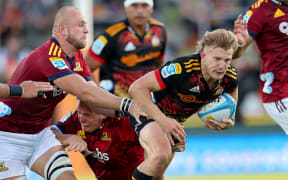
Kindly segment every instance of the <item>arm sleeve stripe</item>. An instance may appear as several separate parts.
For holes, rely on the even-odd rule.
[[[66,72],[61,72],[53,75],[49,77],[48,76],[48,81],[52,82],[53,81],[59,78],[63,77],[67,75],[73,74],[75,72],[69,71],[64,71]]]
[[[162,79],[161,78],[160,74],[159,69],[158,69],[154,71],[155,75],[156,78],[161,89],[162,90],[164,90],[166,87]]]
[[[94,60],[99,62],[103,64],[107,61],[106,60],[94,54],[91,50],[90,48],[88,51],[88,53]]]

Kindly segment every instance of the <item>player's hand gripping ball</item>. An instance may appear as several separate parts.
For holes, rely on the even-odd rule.
[[[236,103],[233,97],[225,93],[221,95],[216,99],[215,100],[204,105],[199,109],[198,114],[199,118],[204,122],[207,120],[205,119],[211,119],[217,121],[221,121],[224,119],[230,119],[234,113],[236,109]]]

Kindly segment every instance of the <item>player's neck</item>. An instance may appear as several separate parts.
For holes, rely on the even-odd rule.
[[[74,57],[77,50],[74,46],[69,43],[64,39],[58,37],[56,36],[58,35],[54,36],[57,40],[59,43],[62,50],[65,54],[71,58]]]
[[[146,24],[142,25],[140,25],[130,24],[130,25],[133,29],[140,37],[143,36],[146,30]]]

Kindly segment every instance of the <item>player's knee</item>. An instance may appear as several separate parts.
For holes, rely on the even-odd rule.
[[[167,148],[157,148],[157,150],[152,152],[153,153],[148,154],[148,157],[151,161],[153,163],[160,168],[163,167],[163,168],[168,166],[171,160],[171,158],[173,158],[172,152],[169,147]]]
[[[45,167],[44,174],[45,172],[45,178],[48,180],[56,180],[61,174],[63,178],[63,173],[69,171],[73,174],[73,170],[71,161],[65,151],[59,151],[55,153],[51,156]]]

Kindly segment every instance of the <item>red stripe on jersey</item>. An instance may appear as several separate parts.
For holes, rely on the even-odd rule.
[[[99,62],[103,64],[107,61],[106,60],[94,54],[91,50],[90,48],[88,51],[88,53],[94,60]]]
[[[158,69],[154,71],[156,78],[161,89],[162,90],[164,90],[166,87],[162,79],[161,78],[160,74],[159,69]]]

